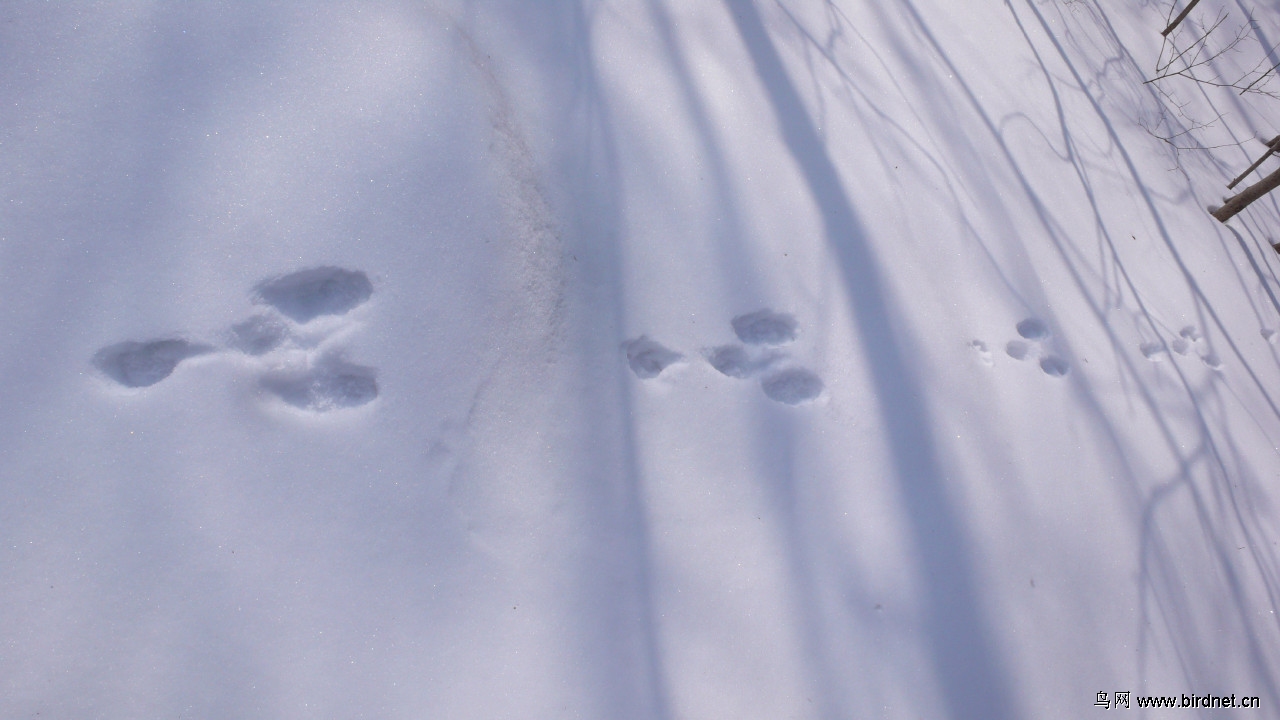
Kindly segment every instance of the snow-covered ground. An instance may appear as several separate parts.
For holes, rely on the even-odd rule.
[[[1096,712],[1099,693],[1172,694],[1258,696],[1261,710],[1164,711],[1167,715],[1277,717],[1280,701],[1280,258],[1273,249],[1280,205],[1266,197],[1224,227],[1205,213],[1274,133],[1274,102],[1174,78],[1149,86],[1168,4],[1071,1],[419,0],[317,3],[10,0],[0,10],[0,718],[1076,718]],[[1256,11],[1254,34],[1226,62],[1250,69],[1280,35],[1274,4]],[[1196,23],[1249,7],[1211,0]]]

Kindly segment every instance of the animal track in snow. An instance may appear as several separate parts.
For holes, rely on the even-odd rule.
[[[1196,327],[1189,325],[1182,328],[1179,333],[1182,349],[1178,352],[1184,355],[1189,353],[1192,347],[1200,343],[1203,339]],[[1209,351],[1202,354],[1196,353],[1204,365],[1215,371],[1221,371],[1224,363],[1216,353]],[[1180,342],[1175,339],[1175,343]]]
[[[740,378],[745,378],[750,376],[754,370],[752,361],[744,347],[733,345],[728,345],[709,349],[704,353],[709,363],[719,372],[729,377]]]
[[[1050,333],[1046,325],[1041,321],[1035,318],[1028,318],[1018,323],[1015,328],[1018,334],[1022,337],[1029,340],[1042,340],[1048,338]]]
[[[791,314],[776,313],[767,308],[733,318],[730,324],[736,335],[747,347],[736,345],[724,345],[704,351],[704,355],[713,368],[725,376],[740,379],[747,379],[768,372],[761,380],[761,387],[767,398],[788,405],[797,405],[814,400],[820,396],[826,387],[823,381],[811,371],[798,367],[789,367],[770,373],[771,368],[786,358],[786,353],[769,349],[756,349],[762,346],[770,348],[794,342],[800,326]]]
[[[1015,330],[1022,340],[1011,340],[1006,345],[1006,355],[1020,361],[1038,357],[1041,370],[1050,377],[1063,377],[1070,371],[1069,362],[1043,349],[1043,343],[1050,338],[1051,333],[1044,322],[1036,318],[1028,318],[1016,323]]]
[[[821,394],[825,386],[821,379],[813,373],[802,368],[791,368],[766,376],[760,384],[766,396],[775,401],[790,405],[796,405],[813,400]]]
[[[170,376],[180,362],[188,358],[207,353],[213,349],[209,346],[193,344],[181,339],[164,339],[144,342],[125,341],[103,348],[93,357],[93,364],[109,377],[122,385],[132,388],[149,387]]]
[[[312,351],[299,352],[299,348],[313,347],[350,322],[319,323],[304,331],[300,326],[321,315],[342,315],[371,298],[373,287],[365,273],[333,267],[316,267],[264,281],[255,287],[256,299],[273,308],[232,326],[228,332],[228,345],[258,362],[261,386],[291,406],[316,413],[368,404],[380,394],[374,369],[339,360],[332,351],[326,351],[317,361]],[[93,364],[119,384],[135,388],[152,386],[168,377],[184,359],[214,351],[213,346],[194,344],[182,339],[164,339],[145,342],[121,342],[102,349],[93,357]],[[291,364],[297,366],[293,371],[268,370]],[[298,364],[299,354],[306,360]]]
[[[322,315],[342,315],[369,300],[373,291],[372,284],[365,273],[335,267],[325,266],[296,272],[260,283],[256,288],[257,295],[263,301],[298,323],[305,323]]]
[[[741,379],[750,378],[767,369],[779,359],[779,355],[769,352],[764,353],[754,352],[742,346],[736,345],[726,345],[706,350],[704,355],[713,368],[726,376]]]
[[[231,330],[231,345],[249,355],[257,356],[262,355],[275,349],[281,345],[288,335],[288,328],[279,319],[266,315],[257,315],[241,323],[234,325]]]
[[[736,317],[731,322],[732,328],[742,342],[753,345],[769,345],[773,346],[786,344],[795,340],[797,336],[798,324],[794,317],[788,314],[775,313],[768,308]]]
[[[1012,340],[1006,346],[1006,354],[1010,357],[1016,360],[1025,360],[1030,354],[1032,349],[1029,343],[1018,340]]]
[[[824,392],[825,384],[817,375],[807,369],[793,366],[774,371],[774,367],[788,357],[776,347],[796,340],[799,325],[793,316],[764,309],[733,318],[729,323],[735,334],[745,345],[729,344],[703,349],[702,355],[711,367],[724,376],[736,379],[749,379],[765,374],[760,383],[765,396],[779,403],[797,405],[814,400]],[[683,355],[643,335],[622,344],[630,367],[637,377],[645,380],[655,378],[671,365],[683,359]]]
[[[272,374],[263,378],[262,386],[273,393],[286,403],[298,409],[319,412],[362,406],[374,400],[379,392],[374,369],[337,360],[327,359],[299,373]]]
[[[640,379],[651,379],[656,377],[668,367],[684,357],[643,335],[636,339],[625,342],[622,347],[626,354],[630,368]]]
[[[1140,345],[1139,348],[1144,357],[1153,362],[1158,362],[1164,360],[1167,356],[1167,352],[1164,344],[1157,342],[1148,342]]]
[[[1203,337],[1196,327],[1188,325],[1183,327],[1175,338],[1168,343],[1168,348],[1178,355],[1183,356],[1191,354],[1196,345],[1203,341]],[[1162,360],[1167,356],[1159,342],[1141,344],[1139,348],[1146,358],[1154,362]],[[1220,357],[1212,352],[1195,353],[1203,364],[1214,370],[1220,370],[1224,367]],[[1261,333],[1263,338],[1270,342],[1275,342],[1275,332],[1262,328]]]
[[[379,396],[376,369],[347,362],[328,352],[316,360],[311,352],[306,352],[304,366],[290,370],[270,370],[261,375],[260,386],[294,408],[316,413],[367,405]],[[255,287],[256,297],[301,326],[320,316],[341,316],[370,299],[374,290],[365,272],[325,266],[300,271],[261,282]],[[313,347],[348,323],[344,319],[336,325],[322,324],[310,331],[291,325],[278,315],[268,312],[253,317],[232,327],[232,345],[248,355],[270,360],[284,348],[294,352],[300,347]],[[272,363],[279,366],[278,357]]]
[[[1055,356],[1050,355],[1041,359],[1040,364],[1042,371],[1051,376],[1058,377],[1065,376],[1069,370],[1069,366],[1066,361]]]
[[[969,343],[969,347],[973,349],[977,353],[980,360],[985,366],[991,366],[994,364],[991,352],[985,342],[975,339]]]
[[[1261,337],[1270,344],[1276,344],[1280,337],[1275,330],[1267,328],[1261,328],[1260,333]]]

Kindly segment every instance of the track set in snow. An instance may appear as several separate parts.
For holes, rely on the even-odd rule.
[[[1223,226],[1205,212],[1275,131],[1271,110],[1225,88],[1146,84],[1169,6],[1080,0],[763,2],[395,0],[356,4],[42,3],[15,1],[0,14],[0,459],[0,717],[541,718],[1076,718],[1103,712],[1097,694],[1257,696],[1264,718],[1280,709],[1280,258],[1272,248],[1280,207],[1268,197]],[[1258,5],[1248,45],[1219,61],[1225,74],[1266,56],[1280,23]],[[1193,25],[1237,5],[1211,0]]]

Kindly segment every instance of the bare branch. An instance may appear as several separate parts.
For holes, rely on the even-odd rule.
[[[1161,35],[1167,37],[1187,16],[1200,0],[1192,0],[1183,10],[1161,33]]]
[[[1207,58],[1202,56],[1209,52],[1207,42],[1215,31],[1224,23],[1228,13],[1225,11],[1220,14],[1212,25],[1184,50],[1178,51],[1173,39],[1165,40],[1177,52],[1161,65],[1158,58],[1156,70],[1156,80],[1173,75],[1184,75],[1197,67],[1202,66],[1231,51],[1247,36],[1247,30],[1243,28],[1237,32],[1236,37],[1220,50],[1211,53]],[[1179,71],[1168,72],[1168,69],[1181,60],[1183,67]],[[1192,57],[1186,59],[1189,52]]]
[[[1280,67],[1280,62],[1272,65],[1265,70],[1260,72],[1257,78],[1256,78],[1239,91],[1241,95],[1251,90],[1261,81],[1269,77],[1271,73]],[[1254,72],[1258,72],[1258,68],[1262,67],[1268,60],[1264,58],[1248,73],[1241,80],[1243,81],[1250,74]],[[1268,58],[1278,48],[1280,48],[1280,43],[1270,48],[1267,54]]]
[[[1276,170],[1257,183],[1247,188],[1240,193],[1227,200],[1221,207],[1210,210],[1213,217],[1224,223],[1246,208],[1250,204],[1268,193],[1280,185],[1280,170]]]
[[[1165,39],[1156,63],[1155,77],[1143,82],[1148,85],[1172,77],[1182,77],[1206,86],[1235,89],[1242,94],[1249,93],[1280,99],[1280,94],[1266,88],[1269,76],[1280,64],[1260,70],[1268,61],[1260,61],[1255,68],[1236,80],[1228,80],[1220,76],[1206,76],[1199,71],[1213,64],[1228,53],[1236,52],[1241,44],[1250,36],[1252,26],[1247,24],[1240,27],[1224,46],[1211,49],[1209,41],[1225,23],[1228,13],[1224,10],[1208,28],[1201,33],[1191,44],[1179,50],[1176,37]],[[1172,47],[1172,54],[1166,59],[1166,51]]]
[[[1249,168],[1227,185],[1227,189],[1232,189],[1247,176],[1255,170],[1268,158],[1280,148],[1280,136],[1278,136],[1265,143],[1268,147],[1268,151],[1252,164]]]

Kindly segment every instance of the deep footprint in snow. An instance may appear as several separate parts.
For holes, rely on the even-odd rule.
[[[344,314],[367,301],[372,296],[373,286],[365,273],[326,266],[296,272],[260,283],[255,289],[258,297],[298,323],[305,323],[319,316]]]
[[[745,348],[734,345],[727,345],[710,349],[704,354],[713,368],[725,376],[737,378],[749,378],[754,369],[751,359]]]
[[[119,384],[132,388],[149,387],[170,376],[180,362],[188,358],[207,353],[213,349],[209,346],[194,344],[178,339],[166,339],[144,342],[125,341],[103,348],[93,357],[93,364]]]
[[[737,336],[747,347],[732,344],[706,349],[704,355],[713,368],[725,376],[741,379],[752,378],[766,371],[787,357],[787,353],[771,349],[795,341],[799,325],[793,315],[773,312],[768,308],[732,318],[731,326]],[[782,404],[797,405],[814,400],[822,394],[825,388],[823,381],[814,373],[804,368],[793,367],[770,373],[761,380],[761,387],[767,397]],[[986,350],[985,345],[975,340],[972,346],[981,352]]]
[[[1055,377],[1061,377],[1066,375],[1069,371],[1069,366],[1066,361],[1056,356],[1051,355],[1043,358],[1040,362],[1040,367],[1045,374]]]
[[[1016,330],[1021,337],[1030,340],[1042,340],[1048,338],[1050,334],[1048,328],[1043,321],[1035,318],[1029,318],[1019,322],[1016,326]]]
[[[1182,328],[1179,333],[1179,338],[1173,341],[1172,348],[1181,355],[1190,354],[1194,346],[1200,343],[1204,339],[1195,326],[1188,325]],[[1209,351],[1197,354],[1200,359],[1207,367],[1216,371],[1221,371],[1224,363],[1216,353]],[[1274,334],[1264,329],[1261,335],[1270,342],[1274,342]]]
[[[791,368],[773,374],[761,380],[761,386],[766,396],[775,401],[790,405],[797,405],[814,400],[823,392],[825,386],[821,379],[810,371],[800,368]]]
[[[1021,361],[1026,359],[1031,355],[1032,349],[1031,345],[1025,341],[1015,340],[1009,342],[1006,346],[1006,354],[1013,359]]]
[[[763,354],[750,352],[747,348],[736,345],[725,345],[707,350],[703,353],[710,365],[720,373],[729,377],[744,379],[752,377],[771,366],[778,358],[776,354],[768,353]]]
[[[268,376],[262,380],[262,386],[293,407],[313,412],[325,412],[338,409],[358,407],[373,401],[379,394],[375,371],[371,368],[329,359],[303,372]]]
[[[1142,343],[1139,348],[1145,358],[1153,362],[1159,362],[1164,360],[1167,356],[1167,352],[1165,346],[1159,342]]]
[[[969,347],[976,352],[981,362],[987,366],[993,366],[993,361],[992,354],[986,343],[980,340],[975,339],[969,343]]]
[[[777,363],[785,359],[788,354],[773,348],[795,340],[798,328],[794,317],[766,309],[733,318],[731,322],[734,332],[746,345],[729,344],[704,349],[701,354],[715,370],[725,376],[738,379],[752,378],[768,371]],[[788,405],[798,405],[819,398],[826,386],[817,375],[804,368],[792,367],[769,373],[761,381],[761,388],[769,399]],[[658,376],[667,368],[683,359],[682,355],[643,335],[621,344],[631,369],[640,379],[651,379]]]
[[[1035,318],[1028,318],[1016,324],[1017,334],[1026,340],[1012,340],[1006,346],[1006,352],[1010,357],[1020,361],[1040,356],[1039,365],[1044,374],[1054,377],[1064,377],[1069,371],[1070,367],[1067,361],[1049,352],[1042,346],[1042,342],[1050,337],[1051,333],[1044,322]]]
[[[263,281],[254,289],[258,300],[271,305],[280,315],[270,312],[257,315],[231,328],[231,345],[252,357],[272,354],[291,340],[296,341],[295,331],[280,314],[302,325],[322,316],[341,316],[369,300],[374,289],[365,273],[334,267],[315,267]],[[379,391],[375,369],[350,363],[331,353],[299,370],[267,372],[260,378],[260,386],[290,406],[310,412],[320,413],[366,405],[378,397]],[[320,335],[331,335],[339,325],[319,325]]]
[[[625,342],[622,347],[626,354],[629,365],[635,374],[642,379],[651,379],[658,376],[668,367],[680,360],[683,356],[642,335],[636,339]]]
[[[255,356],[263,355],[281,345],[287,336],[288,332],[284,323],[278,319],[265,315],[259,315],[231,327],[231,345],[247,354]]]
[[[793,341],[797,338],[798,324],[795,318],[788,314],[774,312],[768,308],[736,317],[731,322],[734,332],[742,342],[753,345],[782,345]]]
[[[302,324],[322,315],[343,315],[372,296],[372,285],[365,273],[333,267],[317,267],[264,281],[255,288],[258,300],[269,304],[286,317]],[[294,407],[318,412],[367,404],[379,395],[374,369],[332,359],[320,361],[303,372],[266,374],[261,380],[261,385]],[[162,339],[144,342],[126,341],[103,348],[92,357],[92,363],[107,376],[126,387],[139,388],[152,386],[170,376],[184,359],[214,351],[214,347],[179,339]],[[251,356],[267,355],[283,345],[291,336],[289,323],[271,312],[257,315],[230,328],[228,342],[231,347]],[[326,334],[331,328],[320,326]]]

